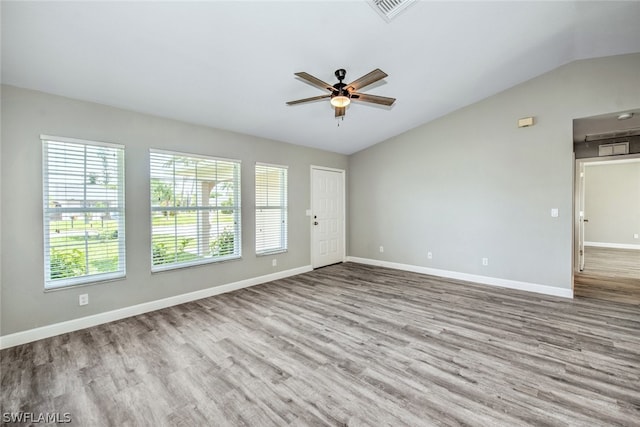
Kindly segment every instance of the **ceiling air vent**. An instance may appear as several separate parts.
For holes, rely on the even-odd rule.
[[[629,154],[629,142],[623,142],[619,143],[615,143],[599,145],[599,156],[605,156],[620,155]]]
[[[413,4],[415,0],[369,0],[369,4],[382,16],[385,21],[389,22],[395,17],[402,11],[412,4]]]

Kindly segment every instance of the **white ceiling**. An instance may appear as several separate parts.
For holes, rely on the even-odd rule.
[[[234,131],[347,154],[353,153],[576,59],[640,52],[640,2],[583,1],[417,2],[388,24],[365,1],[103,2],[2,2],[2,83],[18,86]],[[286,101],[324,94],[320,90],[293,77],[294,72],[305,71],[332,84],[336,82],[333,73],[336,68],[346,68],[348,82],[378,67],[390,77],[361,91],[398,98],[395,106],[388,108],[353,102],[343,122],[336,120],[327,101],[286,107]]]

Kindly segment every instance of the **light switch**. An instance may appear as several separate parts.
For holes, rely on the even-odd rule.
[[[552,208],[551,211],[551,217],[555,217],[554,218],[559,216],[559,212],[558,208]]]

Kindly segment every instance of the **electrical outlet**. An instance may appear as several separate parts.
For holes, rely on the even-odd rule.
[[[78,303],[80,306],[87,305],[88,305],[89,301],[89,299],[88,294],[82,294],[80,295],[79,296]]]
[[[382,253],[384,252],[384,247],[382,246],[379,247],[379,252]]]
[[[484,266],[488,266],[489,262],[488,258],[482,258],[482,265]]]
[[[640,237],[640,235],[637,233],[634,234],[634,239],[639,239]]]
[[[277,259],[273,259],[272,262],[272,266],[275,267],[277,266]]]
[[[428,259],[432,259],[433,257],[433,256],[432,252],[428,251],[430,252],[427,252],[427,257]]]

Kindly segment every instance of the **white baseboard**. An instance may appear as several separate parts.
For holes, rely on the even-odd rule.
[[[419,266],[398,263],[357,257],[347,257],[347,261],[413,272],[441,277],[467,281],[481,284],[507,288],[567,298],[573,298],[573,290],[545,285],[491,277],[451,271]]]
[[[0,349],[11,347],[98,325],[149,312],[212,296],[288,277],[311,271],[312,267],[308,265],[227,284],[165,298],[80,318],[40,327],[3,336],[0,336]]]
[[[595,247],[610,248],[621,249],[625,249],[640,250],[640,244],[621,244],[617,243],[595,242],[589,242],[585,241],[584,244],[586,246]]]

